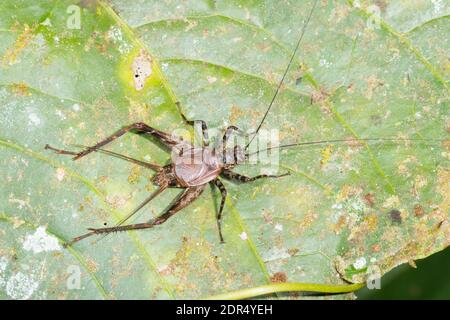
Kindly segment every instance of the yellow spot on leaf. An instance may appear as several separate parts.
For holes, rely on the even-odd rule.
[[[322,159],[320,160],[320,164],[322,168],[323,167],[328,163],[330,158],[333,151],[333,145],[329,145],[321,151]]]
[[[12,84],[12,92],[13,92],[15,96],[30,96],[31,94],[28,89],[28,87],[25,83],[21,82],[20,83],[16,83]]]
[[[236,123],[237,120],[244,115],[244,113],[240,108],[235,105],[233,105],[231,109],[231,113],[229,118],[231,123]]]
[[[13,47],[9,49],[7,49],[5,55],[3,56],[2,63],[3,66],[7,65],[11,65],[15,63],[20,53],[27,47],[31,40],[33,36],[33,28],[31,28],[26,24],[25,23],[23,32],[19,35]]]

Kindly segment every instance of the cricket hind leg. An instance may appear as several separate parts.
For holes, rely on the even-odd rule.
[[[161,193],[166,189],[168,188],[168,185],[162,185],[148,197],[137,207],[130,213],[116,224],[115,227],[121,226],[122,225],[132,217],[145,206],[157,196]],[[96,244],[109,235],[107,232],[105,235],[94,242],[92,244]]]
[[[267,178],[279,178],[290,175],[290,172],[278,175],[265,175],[267,174],[258,175],[254,177],[250,177],[243,175],[237,173],[230,170],[224,170],[222,173],[223,176],[231,180],[234,180],[243,183],[247,183],[255,181],[260,179]]]
[[[217,178],[213,181],[213,182],[216,187],[217,185],[217,187],[221,193],[221,201],[218,214],[217,217],[217,222],[219,234],[220,239],[221,243],[224,243],[224,240],[221,227],[222,215],[227,195],[227,191],[225,187],[221,181]]]
[[[145,223],[141,223],[121,226],[101,228],[90,228],[88,229],[90,232],[84,235],[74,239],[70,244],[74,244],[73,243],[93,235],[106,234],[114,232],[119,232],[133,230],[137,230],[151,228],[157,225],[163,224],[168,219],[176,213],[187,206],[194,201],[200,196],[204,189],[206,185],[198,186],[187,188],[181,195],[165,212],[165,213],[150,221]]]
[[[119,227],[129,219],[140,210],[168,187],[167,185],[162,185],[148,197],[137,207],[130,213],[128,215],[118,222],[115,227]],[[64,245],[65,247],[70,246],[79,241],[96,234],[95,232],[91,231],[90,232],[72,239],[72,240]],[[104,238],[104,237],[100,238],[97,242]]]
[[[117,131],[113,134],[102,140],[93,146],[89,147],[82,151],[77,153],[76,152],[58,149],[52,147],[47,144],[44,149],[52,150],[59,154],[74,155],[73,161],[81,158],[92,152],[93,152],[118,138],[128,132],[135,130],[139,133],[149,134],[155,137],[167,146],[171,148],[181,142],[175,139],[169,134],[151,127],[142,122],[138,122],[132,124]]]

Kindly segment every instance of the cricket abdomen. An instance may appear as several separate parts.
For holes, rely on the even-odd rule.
[[[222,169],[219,162],[212,149],[206,148],[198,148],[193,147],[182,150],[181,154],[173,154],[172,159],[174,167],[174,172],[180,183],[187,187],[203,185],[213,180],[218,177]]]

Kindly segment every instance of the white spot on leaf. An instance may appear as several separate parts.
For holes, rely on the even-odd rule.
[[[65,175],[66,174],[64,169],[62,168],[57,168],[56,173],[56,177],[58,181],[62,181],[64,179]]]
[[[146,79],[152,74],[152,60],[150,56],[142,49],[140,53],[133,61],[132,65],[132,69],[134,80],[136,90],[142,90],[145,84]]]
[[[246,240],[248,239],[247,233],[246,232],[242,232],[240,235],[240,238],[245,241]]]
[[[9,297],[13,299],[20,300],[25,300],[30,298],[39,285],[39,283],[33,279],[33,277],[25,274],[21,272],[18,272],[8,279],[6,286],[6,292]]]
[[[80,105],[77,103],[72,105],[72,109],[76,112],[78,112],[80,109]]]
[[[32,251],[36,253],[51,251],[60,250],[61,246],[59,244],[58,239],[53,236],[47,234],[44,227],[38,227],[35,233],[27,236],[23,244],[23,248],[27,251]]]
[[[34,125],[36,126],[40,125],[41,121],[41,119],[34,113],[30,113],[28,117],[29,119],[29,123],[30,125]]]
[[[207,77],[207,81],[211,84],[217,81],[217,78],[216,77],[208,76]]]
[[[129,52],[130,50],[130,46],[127,41],[124,40],[122,32],[120,28],[115,26],[112,26],[108,32],[107,37],[114,43],[118,45],[118,49],[120,53],[125,54]]]
[[[283,225],[278,223],[275,225],[275,230],[279,231],[283,231]]]
[[[358,259],[353,263],[353,267],[357,270],[360,270],[366,267],[367,262],[365,258],[363,257],[362,257]]]
[[[8,265],[8,261],[7,258],[2,256],[1,258],[0,256],[0,287],[2,287],[4,286],[6,281],[5,280],[5,276],[4,274]]]
[[[263,260],[266,262],[278,260],[283,259],[287,259],[291,257],[291,256],[286,248],[272,248],[266,252],[265,251],[262,255]]]

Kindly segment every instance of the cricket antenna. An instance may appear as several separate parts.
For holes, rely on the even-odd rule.
[[[248,150],[247,149],[257,135],[269,112],[278,94],[286,76],[293,61],[295,57],[301,42],[305,33],[310,20],[317,4],[318,0],[315,0],[308,17],[302,29],[302,31],[298,41],[289,62],[285,70],[281,80],[278,85],[274,95],[261,121],[255,132],[250,140],[250,142],[245,146],[245,150]]]
[[[257,154],[263,151],[267,151],[275,149],[281,149],[295,147],[299,146],[316,145],[334,143],[341,143],[364,142],[433,142],[438,143],[447,142],[449,139],[438,139],[416,138],[358,138],[360,139],[354,138],[356,139],[337,139],[325,140],[302,142],[298,143],[294,143],[272,147],[267,148],[256,151],[252,153],[247,153],[244,155],[248,158],[249,156]]]

